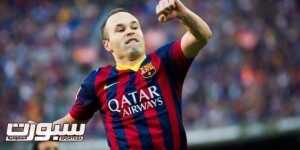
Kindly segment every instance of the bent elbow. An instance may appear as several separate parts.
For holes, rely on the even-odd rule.
[[[209,29],[207,30],[201,34],[199,34],[196,38],[198,42],[203,43],[203,42],[206,43],[211,39],[213,35],[211,30]]]
[[[206,34],[206,41],[210,40],[212,38],[213,34],[211,30],[209,28]]]

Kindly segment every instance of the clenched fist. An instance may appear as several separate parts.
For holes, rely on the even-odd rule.
[[[158,16],[159,23],[160,22],[165,22],[171,19],[180,17],[184,15],[186,8],[183,3],[179,0],[159,0],[159,2],[156,7],[156,13]]]

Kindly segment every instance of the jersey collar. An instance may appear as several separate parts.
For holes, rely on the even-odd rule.
[[[146,55],[144,55],[143,58],[144,59],[142,59],[138,62],[132,65],[128,65],[119,63],[116,64],[116,69],[119,70],[132,70],[136,72],[137,71],[138,71],[141,65],[144,61],[146,59]]]

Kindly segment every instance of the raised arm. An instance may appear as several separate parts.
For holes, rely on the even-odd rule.
[[[161,22],[165,22],[172,19],[177,18],[180,20],[180,21],[187,29],[186,33],[183,36],[181,40],[181,46],[183,53],[187,58],[191,58],[196,56],[200,50],[200,49],[204,47],[208,41],[212,36],[212,33],[209,27],[205,21],[198,15],[193,12],[189,9],[179,0],[160,0],[157,6],[156,7],[156,12],[158,16],[158,20]]]

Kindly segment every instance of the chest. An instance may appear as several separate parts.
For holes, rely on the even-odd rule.
[[[141,67],[139,71],[135,72],[131,71],[117,72],[110,75],[105,82],[100,82],[97,89],[97,96],[99,97],[100,105],[100,112],[107,114],[116,114],[112,116],[115,116],[125,118],[147,111],[154,109],[162,109],[164,106],[164,102],[162,94],[163,89],[160,85],[161,78],[166,78],[166,75],[160,66],[148,63]]]

